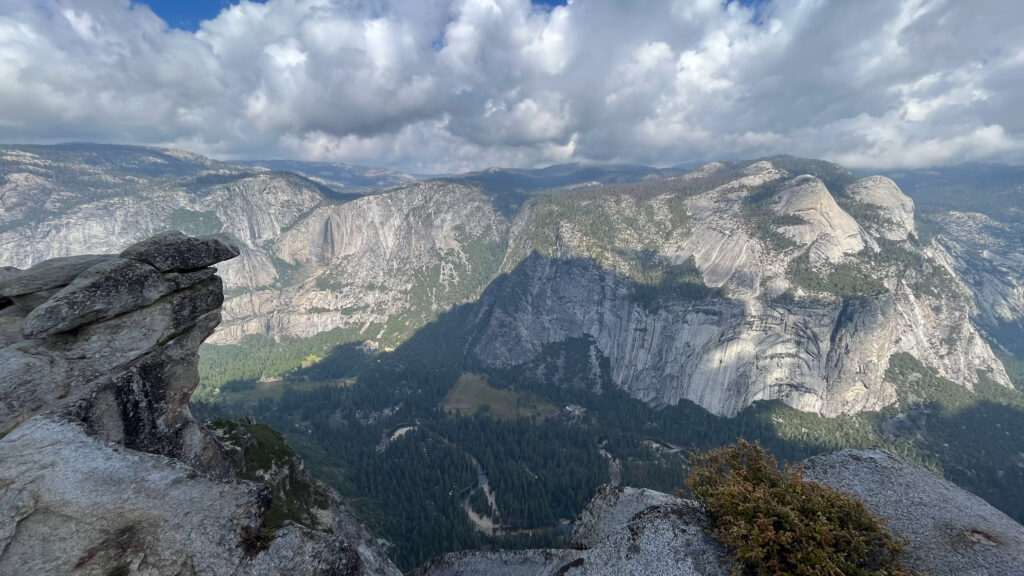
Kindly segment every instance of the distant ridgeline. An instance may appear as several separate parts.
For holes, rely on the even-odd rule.
[[[780,458],[796,460],[833,448],[882,446],[932,468],[1020,520],[1024,518],[1024,415],[1021,336],[1024,230],[1011,209],[1002,217],[988,205],[993,196],[1016,198],[1011,187],[981,189],[977,207],[930,200],[924,183],[909,198],[887,177],[856,178],[836,164],[788,157],[678,169],[566,166],[533,171],[501,170],[422,182],[385,174],[384,189],[342,185],[347,166],[237,167],[172,150],[78,146],[0,148],[0,186],[11,205],[0,217],[0,263],[22,267],[59,254],[114,251],[173,223],[192,232],[222,231],[239,244],[240,256],[218,267],[226,285],[222,325],[202,349],[197,408],[214,413],[247,414],[282,431],[316,472],[353,501],[360,516],[393,545],[389,553],[406,569],[444,551],[491,545],[529,547],[565,542],[567,528],[599,485],[610,480],[669,491],[683,485],[688,451],[730,443],[740,436],[759,440]]]

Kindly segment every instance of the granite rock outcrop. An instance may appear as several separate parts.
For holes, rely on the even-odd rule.
[[[942,576],[992,576],[1018,573],[1024,564],[1024,527],[977,496],[887,450],[844,450],[810,458],[802,463],[805,479],[828,485],[839,491],[856,495],[876,517],[884,518],[886,528],[906,542],[902,563],[921,573]]]
[[[165,232],[128,248],[121,256],[84,256],[46,261],[24,270],[5,270],[0,280],[0,293],[9,300],[0,304],[0,502],[0,574],[390,574],[399,574],[372,537],[323,486],[317,487],[325,496],[310,513],[317,522],[271,522],[267,519],[281,482],[312,482],[293,464],[268,475],[265,482],[242,480],[231,447],[194,419],[188,399],[198,384],[198,348],[219,324],[223,285],[211,265],[239,255],[239,248],[221,236],[195,237]]]

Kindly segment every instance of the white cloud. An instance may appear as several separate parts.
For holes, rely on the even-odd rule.
[[[222,157],[292,157],[347,160],[419,171],[453,171],[499,165],[536,165],[573,160],[636,162],[661,164],[787,153],[834,159],[852,166],[919,166],[973,160],[1024,161],[1024,117],[1018,110],[1024,95],[1024,14],[1013,0],[861,0],[773,0],[753,9],[737,2],[652,0],[642,6],[608,0],[581,0],[552,9],[535,7],[527,0],[274,0],[237,3],[192,34],[169,27],[144,5],[122,0],[0,0],[0,141],[92,140],[177,145]]]
[[[88,13],[79,14],[74,10],[70,9],[66,9],[61,13],[68,21],[72,27],[82,39],[89,41],[95,41],[94,26],[92,19]]]
[[[852,122],[864,122],[857,130],[865,135],[866,145],[854,151],[837,154],[833,158],[844,165],[889,168],[912,166],[929,166],[947,164],[953,159],[960,161],[984,160],[1009,154],[1018,155],[1024,152],[1021,142],[1009,137],[1001,126],[993,125],[974,128],[965,126],[959,130],[942,136],[910,138],[897,122],[878,122],[874,119],[862,118]]]

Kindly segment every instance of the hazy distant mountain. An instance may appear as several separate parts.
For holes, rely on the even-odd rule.
[[[551,188],[594,186],[602,184],[636,182],[647,179],[660,178],[681,174],[687,170],[676,168],[662,169],[638,165],[589,165],[578,163],[565,163],[538,169],[516,169],[494,168],[483,171],[454,176],[452,179],[477,185],[491,198],[498,209],[504,213],[514,213],[535,192]]]
[[[279,171],[293,172],[307,177],[343,193],[358,193],[373,189],[389,187],[417,180],[414,176],[391,170],[336,162],[312,162],[288,160],[250,160],[237,162],[246,166],[257,166]]]
[[[973,163],[955,166],[885,172],[923,208],[967,211],[982,213],[1003,222],[1024,222],[1024,166],[1013,166],[998,164]]]
[[[259,286],[275,281],[277,273],[263,244],[279,235],[283,229],[317,206],[334,200],[335,191],[297,174],[227,164],[182,151],[142,147],[81,144],[50,146],[0,146],[0,257],[4,264],[23,268],[48,258],[84,253],[112,252],[163,229],[174,228],[193,234],[225,231],[243,243],[243,256],[221,266],[221,273],[231,286]]]

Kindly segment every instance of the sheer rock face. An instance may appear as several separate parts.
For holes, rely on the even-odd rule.
[[[225,305],[225,327],[216,334],[215,343],[232,343],[253,332],[309,337],[335,328],[359,330],[365,340],[379,340],[389,319],[409,315],[415,330],[452,305],[476,298],[491,279],[501,258],[508,225],[494,210],[489,199],[474,188],[462,184],[428,181],[337,205],[317,208],[284,233],[275,244],[275,256],[307,278],[281,290],[267,289],[232,299]]]
[[[699,503],[648,490],[605,485],[599,489],[572,529],[572,549],[471,552],[452,553],[436,559],[413,572],[417,576],[468,576],[474,574],[495,574],[506,576],[618,575],[622,574],[681,575],[724,575],[733,573],[728,552],[707,533],[708,520]],[[1024,562],[1024,528],[977,497],[934,475],[930,471],[883,450],[845,450],[808,459],[803,463],[806,479],[824,484],[861,498],[874,515],[884,518],[886,527],[895,535],[908,541],[902,563],[915,570],[937,576],[999,576],[1018,573]]]
[[[998,334],[1001,328],[1016,327],[1016,330],[1008,330],[1000,340],[1024,340],[1013,336],[1024,334],[1024,223],[1003,223],[979,213],[967,212],[950,212],[935,217],[944,232],[935,242],[938,251],[948,254],[950,265],[970,288],[978,309],[981,327]],[[1024,344],[1020,344],[1020,350],[1024,350]]]
[[[1024,565],[1024,527],[976,496],[935,475],[927,469],[911,463],[888,451],[877,449],[867,451],[845,450],[812,458],[804,462],[805,478],[832,486],[838,490],[854,494],[861,498],[874,515],[884,518],[886,527],[896,535],[908,541],[903,563],[923,573],[938,575],[963,576],[1001,575],[1018,573]]]
[[[895,229],[903,230],[899,249],[952,271],[942,247],[922,249],[905,240],[914,215],[901,211],[913,208],[882,179],[865,179],[852,184],[859,214],[882,205],[881,215],[863,227],[840,206],[820,179],[807,175],[780,182],[787,175],[766,163],[757,163],[730,182],[686,199],[689,227],[657,237],[659,197],[633,204],[600,198],[609,220],[634,220],[646,223],[633,237],[610,230],[611,249],[604,249],[596,235],[580,238],[562,232],[561,245],[568,254],[532,255],[528,239],[539,235],[527,216],[513,224],[510,242],[523,257],[514,267],[506,265],[510,278],[497,280],[482,296],[473,343],[475,355],[493,366],[520,365],[539,357],[548,345],[574,338],[593,339],[598,357],[607,357],[610,381],[635,397],[654,405],[674,405],[685,398],[719,415],[732,416],[758,400],[779,400],[796,409],[832,416],[880,409],[896,400],[895,386],[884,378],[891,354],[909,352],[944,377],[971,389],[982,370],[1003,386],[1011,385],[1003,367],[974,326],[970,291],[953,272],[931,292],[919,289],[900,266],[885,262],[878,243]],[[667,300],[653,306],[638,299],[636,273],[614,255],[641,252],[647,245],[661,261],[678,263],[692,257],[707,286],[728,289],[727,297]],[[807,253],[824,276],[835,263],[861,267],[885,288],[881,293],[844,299],[828,293],[812,293],[795,284],[789,270],[792,261]],[[772,248],[744,219],[743,202],[753,189],[773,181],[782,185],[769,204],[778,216],[798,216],[805,223],[777,229],[798,245],[784,249]],[[909,224],[895,226],[890,217]],[[797,297],[779,299],[787,291]]]
[[[706,283],[711,287],[728,286],[732,294],[752,296],[760,295],[762,279],[774,274],[784,273],[784,264],[771,257],[770,252],[756,240],[740,215],[743,201],[751,189],[783,178],[787,174],[766,163],[759,163],[744,169],[744,175],[729,183],[689,199],[685,209],[692,223],[679,240],[672,238],[663,249],[665,255],[677,261],[692,255]]]
[[[0,292],[20,297],[38,295],[41,302],[29,312],[17,303],[0,308],[0,489],[0,574],[202,574],[398,574],[368,533],[337,506],[323,512],[331,521],[332,534],[289,524],[268,535],[260,535],[274,493],[264,484],[236,480],[232,461],[216,437],[194,420],[187,403],[198,382],[198,347],[219,325],[223,283],[207,265],[238,251],[223,250],[220,239],[196,239],[164,234],[142,243],[150,253],[166,255],[168,273],[133,258],[93,257],[39,264],[29,270],[4,272]],[[213,242],[213,250],[187,250]]]
[[[508,366],[525,363],[541,354],[546,345],[572,338],[592,338],[609,363],[611,380],[634,397],[655,405],[673,405],[686,398],[717,414],[734,415],[754,401],[778,399],[797,409],[831,416],[881,408],[896,399],[894,387],[884,379],[889,357],[896,352],[909,352],[953,380],[968,386],[977,379],[977,369],[987,369],[1006,383],[1005,372],[971,324],[961,299],[933,302],[921,299],[901,282],[891,292],[865,299],[780,302],[726,298],[671,302],[653,310],[634,299],[630,280],[586,261],[553,260],[535,255],[521,264],[514,276],[489,288],[482,297],[474,353],[493,365]],[[936,334],[951,334],[944,343]]]

